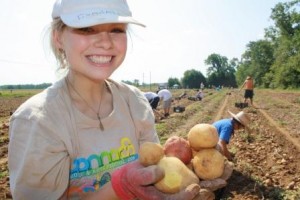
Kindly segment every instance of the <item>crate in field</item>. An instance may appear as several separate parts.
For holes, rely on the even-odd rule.
[[[174,108],[173,106],[173,111],[177,113],[181,113],[185,111],[185,107],[183,106],[175,106]]]
[[[244,108],[248,107],[248,103],[240,102],[236,102],[235,105],[235,107],[243,109]]]

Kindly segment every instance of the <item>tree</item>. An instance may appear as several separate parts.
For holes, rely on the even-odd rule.
[[[209,55],[207,59],[205,60],[205,64],[208,65],[207,71],[208,79],[208,84],[216,86],[227,86],[236,87],[235,70],[236,72],[235,67],[236,69],[238,63],[238,59],[234,58],[228,62],[228,58],[215,53],[210,55]]]
[[[275,26],[272,26],[265,30],[265,39],[252,42],[249,43],[245,52],[242,56],[242,60],[237,69],[236,77],[238,82],[241,83],[247,75],[252,75],[254,78],[257,85],[265,87],[300,88],[300,17],[299,8],[300,0],[295,0],[285,3],[279,3],[272,9],[271,18],[274,22]]]
[[[201,72],[194,69],[190,70],[188,70],[184,72],[184,76],[183,77],[181,80],[183,87],[188,88],[200,88],[200,85],[202,81],[205,85],[206,83],[206,79],[202,73]]]
[[[268,74],[268,77],[271,78],[274,83],[277,87],[288,88],[296,88],[300,87],[300,51],[300,17],[299,8],[300,0],[295,0],[290,2],[277,4],[274,9],[272,9],[271,19],[273,19],[275,23],[275,28],[278,33],[278,37],[276,41],[277,45],[274,53],[275,57],[275,61],[271,68],[271,73]]]
[[[247,48],[245,52],[242,56],[242,60],[239,65],[237,74],[236,75],[239,86],[243,82],[248,75],[252,76],[255,81],[255,84],[259,86],[269,86],[270,82],[265,80],[266,79],[265,75],[269,72],[271,67],[274,62],[274,50],[271,42],[266,40],[258,40],[258,41],[247,44]]]
[[[130,85],[134,85],[134,83],[128,80],[122,80],[122,82]]]
[[[138,79],[134,79],[133,82],[134,86],[138,87],[140,84]]]
[[[172,87],[176,84],[180,86],[181,86],[180,82],[178,78],[169,78],[168,81],[168,87]]]

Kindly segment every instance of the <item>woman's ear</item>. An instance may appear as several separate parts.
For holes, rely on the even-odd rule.
[[[60,49],[64,49],[63,46],[62,37],[62,33],[57,31],[54,31],[52,34],[53,42],[55,46],[55,48]]]

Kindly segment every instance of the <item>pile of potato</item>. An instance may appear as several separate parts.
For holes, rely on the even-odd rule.
[[[148,142],[142,144],[139,151],[139,161],[144,166],[157,165],[161,167],[165,170],[165,177],[154,185],[156,188],[166,193],[175,193],[185,188],[189,185],[195,183],[205,187],[205,186],[209,187],[214,181],[226,185],[226,181],[232,173],[232,170],[224,175],[225,163],[227,162],[225,158],[216,148],[219,139],[216,128],[209,124],[201,123],[203,124],[198,124],[191,128],[186,138],[175,136],[168,138],[164,145]]]
[[[225,158],[217,149],[216,151],[216,146],[219,140],[218,135],[216,128],[212,125],[208,124],[198,124],[192,127],[187,136],[189,144],[193,151],[193,158],[192,162],[193,168],[198,177],[204,180],[212,180],[220,177],[223,173],[224,168]]]

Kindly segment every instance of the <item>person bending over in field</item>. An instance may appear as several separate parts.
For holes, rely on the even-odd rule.
[[[217,147],[218,149],[228,160],[232,161],[232,157],[231,154],[228,149],[228,145],[232,136],[234,136],[236,130],[247,128],[250,121],[250,119],[248,115],[242,111],[236,114],[232,113],[233,112],[228,111],[232,118],[230,118],[222,119],[213,123],[213,125],[217,130],[219,137],[219,139]]]
[[[157,91],[157,93],[160,98],[160,102],[162,102],[162,106],[164,111],[164,116],[167,117],[169,116],[170,112],[170,110],[172,102],[172,93],[167,89],[164,89]]]
[[[144,95],[148,101],[154,113],[156,118],[159,117],[157,118],[162,119],[165,117],[161,115],[163,114],[161,114],[156,110],[158,106],[160,99],[160,98],[156,93],[152,92],[145,92]]]

